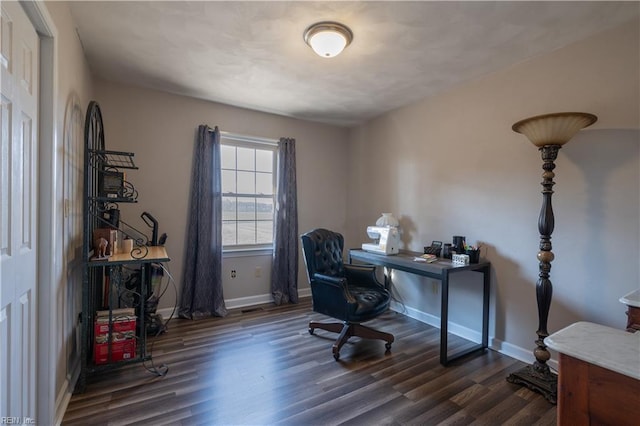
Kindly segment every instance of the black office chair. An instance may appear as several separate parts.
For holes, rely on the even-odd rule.
[[[313,334],[316,328],[338,333],[339,337],[333,346],[333,356],[337,362],[341,348],[352,335],[364,338],[385,340],[388,352],[395,337],[391,334],[378,331],[360,324],[377,317],[388,309],[390,302],[390,294],[376,279],[373,266],[343,264],[344,237],[340,234],[324,229],[315,229],[301,236],[305,261],[312,294],[313,310],[342,321],[342,323],[323,323],[310,320],[308,333]]]

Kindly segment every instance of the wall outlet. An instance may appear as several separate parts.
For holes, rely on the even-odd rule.
[[[257,277],[257,278],[262,276],[262,268],[260,267],[256,267],[255,270],[255,277]]]
[[[234,269],[235,270],[231,270],[231,278],[236,278],[237,274],[236,270]]]

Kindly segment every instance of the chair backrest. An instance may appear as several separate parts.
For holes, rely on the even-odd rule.
[[[301,235],[303,250],[309,282],[316,273],[340,277],[344,276],[343,252],[344,244],[344,237],[340,234],[326,229],[318,228]]]

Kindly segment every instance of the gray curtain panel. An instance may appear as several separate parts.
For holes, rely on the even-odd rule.
[[[179,313],[180,318],[195,319],[213,316],[224,316],[227,312],[224,302],[222,286],[222,231],[220,133],[217,127],[213,130],[205,125],[199,125],[195,149],[191,185],[191,196],[189,209],[188,228]]]
[[[287,303],[298,303],[297,283],[298,275],[298,227],[296,175],[295,139],[287,138],[281,138],[279,142],[278,157],[278,182],[275,227],[274,233],[275,235],[271,282],[272,294],[276,305]]]

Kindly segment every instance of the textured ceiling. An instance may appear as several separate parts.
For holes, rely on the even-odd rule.
[[[102,2],[69,2],[87,59],[93,72],[106,79],[282,115],[345,126],[350,126],[448,89],[455,85],[564,46],[639,16],[640,3],[636,2],[322,2],[230,2],[180,1]],[[324,20],[337,20],[349,26],[354,34],[354,41],[340,56],[331,59],[319,58],[304,42],[302,36],[307,25]]]

